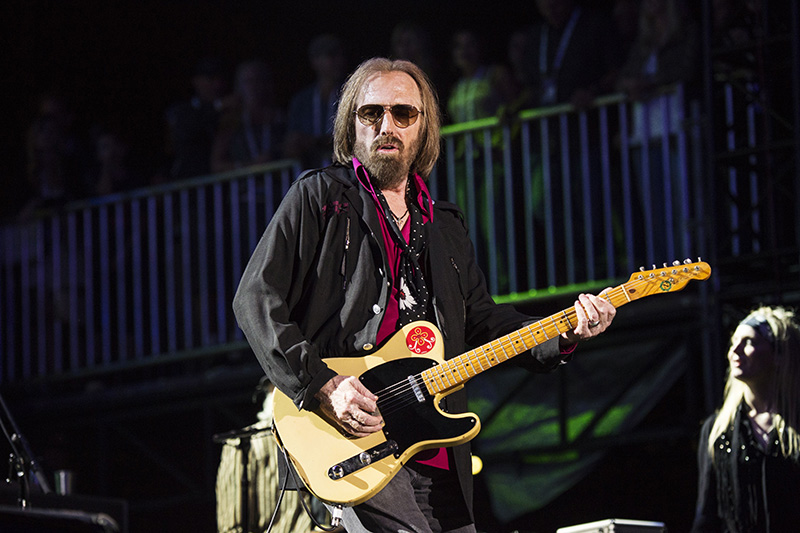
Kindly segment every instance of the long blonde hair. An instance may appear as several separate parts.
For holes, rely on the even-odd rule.
[[[334,125],[333,156],[335,162],[348,164],[353,158],[355,139],[355,114],[357,99],[364,84],[373,74],[397,71],[406,73],[415,81],[419,89],[423,108],[419,151],[409,171],[419,173],[424,179],[429,176],[438,159],[440,151],[440,131],[441,119],[438,98],[428,77],[420,68],[408,61],[383,58],[373,58],[362,62],[343,85]]]
[[[795,319],[796,315],[793,311],[782,307],[761,306],[750,313],[742,322],[752,319],[766,322],[774,339],[772,343],[776,367],[773,379],[774,403],[776,410],[773,421],[778,431],[781,452],[784,457],[794,456],[800,453],[800,382],[800,327]],[[744,397],[745,387],[744,383],[732,377],[729,369],[724,394],[724,402],[717,415],[709,435],[708,449],[713,459],[714,453],[714,443],[732,424],[739,406]]]

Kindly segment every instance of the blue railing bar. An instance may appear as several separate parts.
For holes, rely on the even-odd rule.
[[[8,294],[7,287],[11,285],[6,278],[10,278],[11,269],[9,265],[2,262],[4,256],[7,264],[11,262],[10,253],[0,255],[0,383],[4,383],[6,379],[6,365],[10,364],[14,357],[12,350],[12,346],[8,341],[7,334],[13,326],[13,324],[9,317],[12,315],[10,301]],[[12,231],[7,228],[0,228],[0,250],[6,251],[11,249],[8,242],[8,234]]]
[[[537,287],[537,280],[535,251],[538,244],[535,234],[535,230],[533,198],[533,180],[531,150],[530,122],[523,122],[520,129],[522,166],[522,180],[524,199],[523,205],[525,240],[527,244],[525,248],[526,268],[528,287]]]
[[[751,226],[752,224],[751,233],[754,237],[752,242],[753,252],[759,252],[761,248],[759,239],[760,231],[760,210],[761,202],[758,188],[757,175],[756,170],[751,170],[748,174],[750,189],[750,194],[751,202],[748,207],[749,212],[752,213]],[[748,147],[753,148],[757,146],[755,116],[756,113],[754,104],[747,105]],[[751,165],[751,169],[757,168],[757,157],[753,152],[748,159]]]
[[[67,279],[68,287],[70,316],[69,321],[70,370],[77,370],[80,366],[80,351],[78,322],[77,318],[80,314],[78,296],[78,288],[75,281],[79,279],[78,272],[78,254],[77,221],[77,212],[72,212],[67,214],[67,219],[68,245],[67,254],[68,274]]]
[[[149,305],[150,331],[150,351],[148,355],[160,353],[160,334],[159,327],[160,319],[159,304],[160,298],[159,283],[159,267],[158,269],[159,256],[157,230],[158,229],[157,216],[157,197],[149,197],[146,204],[147,208],[148,262],[147,260],[148,270]]]
[[[550,151],[549,126],[547,118],[541,120],[540,124],[542,169],[542,174],[544,193],[544,217],[545,227],[547,274],[547,282],[549,286],[556,286],[555,248],[554,233],[554,221],[553,200],[552,181],[550,159],[549,155]]]
[[[110,265],[112,255],[111,248],[109,216],[109,205],[99,207],[98,214],[99,233],[98,244],[100,249],[98,258],[100,265],[100,326],[101,360],[103,365],[109,364],[111,360],[111,303],[110,299],[111,291],[111,269]]]
[[[83,299],[85,331],[84,350],[85,360],[84,364],[87,366],[94,366],[96,359],[95,355],[94,316],[94,307],[92,303],[94,300],[94,288],[92,283],[93,275],[92,269],[93,263],[93,245],[91,217],[91,210],[84,210],[82,213],[83,231],[83,254],[82,258],[83,276]],[[80,254],[76,254],[76,259],[81,260]]]
[[[725,98],[725,126],[728,130],[727,141],[727,146],[728,150],[734,150],[736,146],[734,128],[734,115],[732,86],[726,85],[724,90]],[[739,233],[741,229],[739,225],[738,210],[735,201],[730,203],[731,252],[734,257],[738,257],[740,252],[739,239]],[[735,167],[731,166],[728,172],[729,191],[734,199],[738,199],[737,175]]]
[[[447,172],[446,176],[447,186],[447,199],[452,203],[457,203],[456,165],[455,156],[455,136],[450,136],[445,138],[445,142],[447,149],[446,153],[447,157]]]
[[[661,144],[662,171],[665,222],[666,230],[667,257],[661,261],[669,261],[678,259],[676,255],[675,238],[673,180],[671,154],[671,139],[670,135],[671,127],[671,116],[669,112],[669,97],[663,94],[659,99],[660,108],[662,119]]]
[[[223,188],[221,184],[213,185],[214,205],[213,223],[214,231],[214,245],[216,300],[216,342],[225,342],[227,338],[226,335],[226,318],[228,305],[221,305],[221,303],[226,301],[225,296],[225,287],[226,283],[225,276],[225,233],[223,197]]]
[[[629,252],[634,250],[633,221],[632,204],[633,200],[631,176],[631,153],[629,141],[630,137],[628,123],[628,103],[622,103],[618,109],[621,145],[620,163],[622,184],[623,208],[623,228],[625,239],[625,247]],[[636,267],[635,262],[636,260],[633,253],[627,253],[627,271],[632,272]]]
[[[599,110],[599,132],[601,156],[601,180],[603,185],[602,198],[602,217],[606,266],[606,278],[612,278],[616,270],[615,259],[616,251],[613,231],[612,210],[613,208],[611,190],[611,166],[610,145],[608,131],[608,107],[601,107]]]
[[[183,307],[183,339],[182,346],[186,349],[194,348],[194,316],[193,312],[195,303],[193,300],[192,283],[194,272],[191,250],[192,236],[191,227],[190,198],[189,191],[184,189],[179,192],[180,218],[181,267],[181,283]]]
[[[131,209],[131,244],[132,256],[131,277],[133,306],[131,314],[133,321],[133,336],[134,348],[132,356],[133,360],[141,360],[144,356],[144,342],[142,334],[144,330],[144,321],[143,280],[142,237],[143,233],[141,219],[141,202],[137,199],[132,202]]]
[[[479,236],[480,230],[477,221],[477,211],[475,193],[476,195],[474,161],[473,154],[474,150],[472,133],[466,133],[464,136],[464,152],[463,156],[465,164],[465,171],[466,183],[462,185],[466,199],[467,219],[470,230],[475,237]],[[480,255],[480,251],[476,252]]]
[[[33,287],[31,283],[30,272],[29,268],[21,268],[20,290],[21,312],[21,348],[23,368],[23,376],[27,378],[31,377],[31,357],[32,353],[31,340],[31,324],[32,320],[30,298]],[[22,238],[20,244],[20,261],[22,265],[30,265],[32,261],[30,247],[30,238]],[[32,231],[33,226],[24,227],[24,233],[27,234]]]
[[[695,241],[697,244],[697,250],[701,249],[707,241],[707,224],[709,223],[704,206],[703,198],[706,193],[706,186],[707,180],[703,179],[704,171],[704,164],[702,154],[701,145],[703,137],[700,118],[699,102],[694,101],[690,105],[691,109],[692,125],[691,129],[692,145],[699,149],[692,150],[692,169],[695,179],[692,181],[693,185],[695,212],[694,217]],[[695,251],[694,242],[687,253],[687,255]],[[711,210],[716,212],[716,208]],[[707,351],[704,353],[711,353]]]
[[[560,147],[562,195],[562,202],[564,226],[562,232],[559,236],[564,244],[567,275],[567,283],[576,283],[576,267],[575,263],[576,257],[574,239],[574,216],[572,206],[572,177],[568,116],[564,114],[559,116]]]
[[[591,164],[589,158],[593,150],[589,142],[587,114],[584,110],[578,114],[579,122],[579,142],[580,150],[579,154],[581,166],[580,170],[582,187],[581,196],[582,200],[584,244],[586,272],[587,279],[592,280],[596,279],[594,245],[594,232],[593,223],[595,219],[592,198],[593,182],[590,168]]]
[[[281,170],[281,176],[282,192],[281,199],[285,196],[292,183],[299,173],[299,167],[296,165],[291,168],[292,169],[286,168]]]
[[[5,297],[5,307],[8,311],[4,322],[6,326],[3,330],[5,334],[5,356],[0,357],[0,374],[7,375],[11,380],[15,375],[15,363],[17,360],[15,336],[13,317],[16,315],[13,312],[15,280],[13,276],[14,272],[13,264],[14,258],[11,253],[4,254],[5,262],[4,290],[0,291]],[[10,228],[3,229],[3,241],[4,249],[9,250],[16,249],[15,236],[18,234]],[[6,372],[3,374],[4,368]]]
[[[514,215],[515,207],[514,185],[517,178],[513,170],[511,148],[512,140],[509,126],[506,124],[502,126],[503,149],[503,159],[505,194],[505,228],[506,246],[508,251],[506,255],[508,267],[508,290],[513,293],[518,292],[517,270],[516,227],[516,221]]]
[[[45,240],[45,220],[39,220],[36,225],[36,262],[35,266],[36,278],[36,303],[37,307],[36,314],[37,360],[38,360],[37,375],[47,375],[47,350],[48,318],[46,312],[48,308],[47,301],[47,259]],[[48,306],[52,313],[53,306]]]
[[[62,238],[61,231],[62,224],[60,217],[53,217],[51,225],[51,230],[53,246],[52,261],[52,273],[51,277],[52,281],[54,298],[62,299],[62,248],[59,244]],[[64,350],[64,339],[62,315],[60,312],[55,312],[56,317],[54,321],[54,333],[53,344],[55,367],[58,371],[62,369],[65,355]],[[59,304],[59,308],[63,310],[63,300]]]
[[[690,208],[691,202],[689,179],[689,158],[687,144],[687,136],[686,129],[688,124],[686,111],[683,86],[682,85],[677,88],[677,106],[680,113],[681,124],[677,129],[677,142],[679,173],[679,197],[681,198],[680,207],[680,219],[682,222],[680,226],[682,247],[680,251],[680,256],[678,259],[690,257],[693,248],[693,244],[689,227],[691,216]]]
[[[231,294],[234,294],[238,283],[237,274],[243,272],[242,266],[241,237],[244,233],[241,227],[241,211],[242,205],[238,181],[232,181],[229,185],[230,219],[230,239],[231,250],[230,255],[231,265],[231,269],[234,275],[230,278],[231,284]],[[245,184],[252,178],[248,178]]]
[[[247,223],[248,229],[247,233],[248,237],[248,251],[251,252],[255,249],[258,239],[258,227],[257,214],[258,198],[256,190],[256,182],[255,178],[248,178],[247,183]]]
[[[658,222],[655,218],[658,211],[653,199],[650,158],[650,119],[648,106],[643,106],[640,118],[639,130],[641,134],[640,161],[639,177],[637,181],[642,191],[643,216],[645,227],[645,260],[654,264],[659,258],[655,257],[655,245],[653,235],[655,226]],[[638,201],[634,197],[634,202]]]
[[[198,284],[196,292],[197,296],[197,304],[199,308],[199,329],[201,337],[201,345],[207,345],[211,343],[210,330],[209,287],[209,268],[208,261],[202,258],[209,258],[208,251],[208,234],[206,206],[207,198],[205,187],[197,190],[197,225],[198,229],[197,242],[197,257],[202,259],[195,262],[197,269]]]
[[[126,288],[129,279],[133,279],[133,273],[128,271],[127,240],[125,230],[126,225],[125,218],[126,205],[121,202],[113,204],[114,210],[116,240],[116,270],[117,328],[116,332],[117,340],[117,361],[126,361],[129,357],[128,330],[128,317],[133,315],[133,311],[129,308]],[[134,206],[128,206],[132,213]],[[133,236],[130,237],[132,243]]]
[[[164,292],[166,321],[167,351],[177,351],[177,323],[177,283],[175,243],[174,208],[174,192],[163,195],[163,229],[162,233],[164,245]]]
[[[490,129],[483,129],[483,154],[484,196],[482,204],[484,213],[483,221],[486,225],[486,246],[488,265],[489,286],[492,294],[497,294],[499,287],[498,256],[497,246],[491,245],[497,241],[497,233],[495,212],[496,206],[495,189],[496,185],[494,173],[492,146],[492,133]],[[475,204],[478,205],[477,198]]]

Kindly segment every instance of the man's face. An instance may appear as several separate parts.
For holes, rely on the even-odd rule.
[[[355,115],[355,134],[354,154],[365,167],[377,186],[382,190],[398,187],[407,176],[418,151],[424,116],[420,115],[414,123],[404,128],[397,126],[389,110],[385,110],[383,118],[373,125],[364,125]],[[356,109],[368,104],[387,106],[402,104],[412,105],[424,112],[418,87],[413,79],[405,72],[394,71],[375,74],[366,81],[356,101]]]

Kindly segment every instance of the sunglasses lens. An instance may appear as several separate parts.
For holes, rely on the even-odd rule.
[[[419,112],[411,105],[400,104],[391,107],[391,112],[397,125],[401,127],[407,127],[415,122]]]
[[[362,123],[366,125],[374,125],[381,119],[384,113],[384,109],[383,106],[377,105],[364,105],[357,110],[357,114]]]
[[[405,128],[415,123],[420,112],[414,106],[406,104],[399,104],[389,107],[394,122],[398,127]],[[356,112],[362,124],[368,126],[372,126],[378,123],[384,115],[385,110],[384,106],[373,104],[369,104],[360,107]]]

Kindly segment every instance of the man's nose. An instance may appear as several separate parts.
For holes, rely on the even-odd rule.
[[[378,123],[378,129],[380,134],[383,135],[387,134],[394,133],[394,122],[393,118],[389,109],[385,109],[384,113],[379,122]]]

